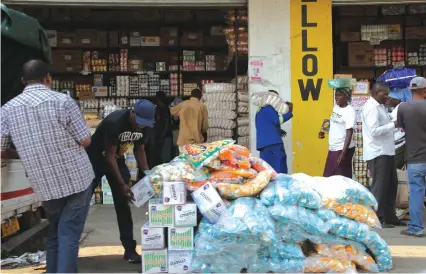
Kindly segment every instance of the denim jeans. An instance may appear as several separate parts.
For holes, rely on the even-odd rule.
[[[426,185],[425,179],[426,173],[426,163],[418,163],[414,164],[408,164],[408,177],[410,190],[409,211],[411,219],[408,225],[408,228],[410,232],[418,233],[423,231],[424,227],[422,223],[424,201]]]
[[[46,273],[77,273],[77,265],[79,245],[80,238],[83,231],[89,208],[91,190],[91,186],[87,190],[62,198],[43,202],[43,206],[49,223],[48,234],[46,239],[47,259]]]

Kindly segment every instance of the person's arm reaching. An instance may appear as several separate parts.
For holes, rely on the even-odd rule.
[[[80,146],[86,147],[90,145],[91,136],[90,129],[86,123],[77,104],[71,99],[65,103],[65,109],[67,117],[66,118],[66,126],[69,133]]]
[[[145,144],[141,143],[135,143],[135,150],[134,148],[135,157],[138,163],[139,168],[143,171],[146,171],[150,169],[148,163],[146,155],[145,146]]]
[[[379,113],[376,107],[374,107],[364,114],[364,121],[362,121],[366,124],[367,128],[372,136],[375,137],[381,136],[387,134],[391,132],[395,129],[395,123],[391,122],[385,125],[380,126],[378,125],[378,121]]]
[[[134,199],[133,194],[128,184],[128,182],[126,183],[123,178],[121,174],[118,166],[116,154],[117,148],[116,142],[112,140],[107,137],[105,140],[105,159],[107,167],[107,170],[111,171],[123,194],[126,198],[130,199]]]

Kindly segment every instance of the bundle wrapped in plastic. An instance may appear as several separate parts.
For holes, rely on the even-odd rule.
[[[244,178],[252,178],[256,177],[258,173],[253,169],[245,169],[235,168],[225,165],[221,165],[218,170],[225,172],[234,174],[240,176]]]
[[[318,235],[322,235],[327,233],[329,229],[329,225],[328,225],[312,211],[301,207],[293,206],[285,206],[280,204],[276,204],[269,209],[272,216],[276,219],[282,222],[296,225],[308,232],[309,234]]]
[[[320,209],[316,211],[317,216],[321,218],[324,222],[328,222],[330,220],[335,219],[337,215],[331,210],[327,209]]]
[[[391,270],[393,268],[391,251],[390,250],[386,242],[380,237],[378,233],[374,231],[370,231],[367,236],[364,240],[363,242],[367,248],[371,251],[379,268],[380,271],[383,272]]]
[[[342,217],[337,216],[337,217],[333,219],[328,221],[327,224],[330,228],[329,232],[340,237],[352,240],[358,242],[364,242],[367,238],[370,232],[369,228],[366,224],[358,222]]]
[[[247,148],[237,145],[233,145],[226,149],[222,150],[219,155],[218,157],[220,161],[224,164],[234,168],[245,169],[250,169],[251,165],[249,160],[250,152]]]
[[[369,207],[358,204],[347,203],[345,204],[341,204],[331,199],[325,199],[325,207],[332,210],[336,213],[340,215],[356,221],[364,223],[370,226],[370,227],[381,228],[380,222],[375,212]]]
[[[268,246],[262,246],[257,252],[256,260],[252,261],[247,270],[247,272],[252,273],[265,273],[269,272],[282,273],[298,273],[303,272],[304,267],[305,263],[305,258],[284,258],[280,256],[277,252],[272,252]]]
[[[250,157],[249,160],[252,167],[252,168],[258,172],[265,171],[263,170],[268,170],[273,171],[271,178],[271,180],[275,180],[275,179],[277,175],[276,171],[265,161],[262,159],[258,157]]]
[[[185,145],[180,147],[181,157],[184,158],[192,164],[196,168],[200,168],[214,159],[219,155],[220,150],[232,144],[236,141],[232,140],[220,140],[222,141],[211,142],[213,143],[195,144]]]
[[[318,256],[313,256],[306,259],[306,263],[304,268],[304,272],[313,273],[357,273],[356,266],[352,262],[345,260],[340,260],[335,258],[331,258]]]
[[[366,251],[364,245],[364,249],[359,248],[351,245],[337,244],[319,244],[315,246],[315,248],[318,254],[323,257],[335,258],[336,259],[350,261],[354,263],[362,269],[371,272],[377,273],[379,270],[377,265],[374,260]],[[356,246],[362,246],[361,244]]]
[[[155,167],[151,170],[152,174],[151,176],[157,175],[161,177],[163,181],[197,181],[206,180],[209,176],[209,171],[205,168],[201,168],[196,171],[190,162],[183,160],[178,158],[169,163],[160,165]]]
[[[276,225],[276,235],[277,239],[290,244],[299,244],[307,240],[315,239],[323,236],[313,235],[309,234],[308,232],[300,228],[298,225],[286,223],[277,220]]]
[[[296,244],[290,244],[283,241],[280,241],[268,246],[271,257],[278,257],[286,259],[303,259],[306,257],[305,256],[300,245]]]
[[[261,197],[262,202],[266,205],[280,204],[283,205],[292,205],[299,206],[312,209],[318,209],[324,205],[320,195],[316,191],[300,182],[294,179],[290,176],[283,174],[279,174],[276,179],[276,181],[270,183],[267,189],[262,192]]]
[[[323,177],[312,177],[308,175],[301,173],[291,175],[293,178],[307,185],[312,188],[320,194],[323,200],[328,199],[332,199],[339,203],[344,204],[351,203],[355,204],[359,204],[372,207],[376,210],[378,205],[376,200],[372,193],[369,190],[359,183],[351,179],[347,178],[343,176],[332,176],[327,178]]]
[[[289,107],[286,102],[282,99],[281,99],[279,95],[272,92],[256,92],[258,93],[254,93],[251,97],[252,101],[255,106],[262,107],[269,105],[273,107],[279,114],[284,114],[288,112],[289,112]]]
[[[231,199],[234,199],[242,197],[252,197],[257,195],[266,187],[270,180],[272,173],[271,171],[266,170],[261,172],[254,178],[241,185],[237,184],[223,183],[216,183],[216,187],[221,195],[223,197]]]

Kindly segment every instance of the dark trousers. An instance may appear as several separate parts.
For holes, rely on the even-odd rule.
[[[77,273],[77,265],[79,245],[80,238],[83,231],[89,208],[90,201],[91,187],[82,192],[58,199],[46,201],[42,203],[46,216],[49,222],[48,232],[46,239],[47,262],[46,269],[46,273]]]
[[[92,194],[99,185],[101,181],[101,178],[105,175],[111,188],[117,219],[121,241],[123,246],[126,251],[134,251],[136,247],[136,242],[133,237],[133,222],[132,218],[131,211],[128,200],[123,194],[121,189],[118,183],[110,170],[107,169],[106,164],[104,159],[98,159],[95,164],[91,159],[92,163],[95,173],[95,178],[92,184]],[[125,164],[125,160],[118,160],[118,165],[122,178],[127,185],[130,181],[130,173],[128,168]]]
[[[288,173],[287,160],[287,156],[284,148],[284,144],[280,143],[282,144],[277,144],[268,146],[261,149],[260,152],[260,158],[267,162],[277,173],[281,173],[286,174]]]
[[[344,161],[340,163],[340,166],[338,163],[338,159],[340,155],[342,152],[342,150],[338,151],[329,151],[326,162],[324,170],[323,177],[328,177],[336,175],[339,175],[344,176],[348,178],[352,178],[352,160],[355,150],[355,148],[349,148],[345,157]]]
[[[395,206],[397,193],[398,183],[395,160],[395,156],[391,156],[383,155],[368,161],[368,166],[372,179],[371,192],[375,197],[378,203],[378,207],[377,214],[380,220],[385,222],[390,223],[394,222],[398,220],[395,213]]]

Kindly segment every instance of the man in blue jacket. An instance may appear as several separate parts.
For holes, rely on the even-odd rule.
[[[270,165],[279,173],[288,173],[287,162],[287,157],[282,139],[287,134],[281,129],[281,125],[293,117],[293,103],[287,102],[290,110],[287,114],[279,115],[278,113],[272,106],[268,105],[261,108],[256,115],[256,127],[257,149],[260,153],[260,157]],[[270,92],[277,94],[279,93],[270,89]]]

